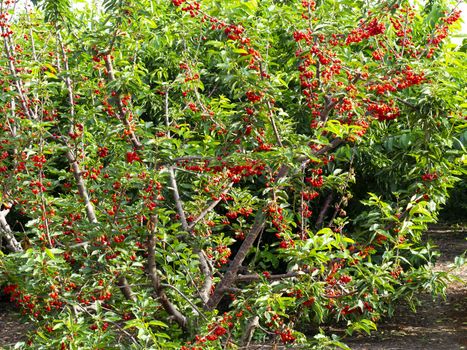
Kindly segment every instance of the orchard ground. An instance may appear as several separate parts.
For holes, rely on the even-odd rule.
[[[453,282],[448,286],[446,301],[439,299],[434,302],[429,294],[422,297],[423,303],[414,314],[405,304],[398,309],[394,317],[380,324],[377,332],[368,337],[356,337],[346,343],[354,350],[393,350],[400,349],[423,350],[441,349],[448,350],[467,349],[467,267],[464,263],[463,267],[452,272],[463,282]],[[442,255],[436,263],[436,270],[443,271],[449,271],[455,258],[467,250],[466,227],[457,231],[447,227],[438,226],[431,229],[426,237],[438,245]]]
[[[428,294],[421,297],[422,303],[414,314],[406,304],[397,309],[393,318],[383,321],[379,326],[378,331],[368,336],[356,336],[345,340],[352,350],[435,350],[439,349],[450,350],[467,349],[467,265],[465,264],[460,268],[452,270],[452,265],[456,257],[464,253],[467,249],[467,242],[466,237],[467,225],[459,226],[436,225],[430,228],[425,238],[436,244],[439,248],[441,255],[436,264],[436,271],[451,271],[461,281],[455,281],[448,285],[446,300],[440,299],[434,300]],[[18,341],[25,340],[30,327],[27,323],[20,322],[20,317],[12,305],[2,300],[0,304],[0,349],[7,349]],[[273,345],[267,344],[249,346],[249,350],[281,349]],[[338,328],[334,328],[329,331],[338,334],[344,331]]]

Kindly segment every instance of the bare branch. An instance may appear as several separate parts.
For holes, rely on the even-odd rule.
[[[95,214],[94,208],[90,200],[85,184],[81,175],[81,170],[77,161],[75,157],[70,150],[67,150],[66,156],[69,162],[74,177],[77,184],[79,195],[83,199],[85,206],[86,213],[88,218],[89,222],[94,223],[98,222],[97,218]]]
[[[168,168],[169,172],[170,182],[171,183],[172,191],[177,211],[178,215],[179,215],[182,226],[183,231],[188,231],[188,225],[183,207],[183,204],[180,198],[178,187],[175,176],[175,173],[172,166]]]
[[[267,277],[258,274],[238,275],[235,281],[236,283],[257,281],[265,278],[272,281],[275,280],[279,280],[296,277],[300,275],[303,275],[305,273],[302,271],[293,271],[283,274],[271,275]]]
[[[200,221],[211,211],[222,201],[224,195],[227,194],[233,185],[233,181],[222,191],[217,200],[215,200],[198,215],[191,223],[188,227],[189,231],[193,230],[194,226]]]
[[[317,228],[321,227],[324,221],[324,218],[327,212],[328,211],[334,196],[332,192],[330,193],[329,193],[325,200],[321,209],[319,213],[318,218],[315,225]]]
[[[261,208],[256,215],[255,221],[251,229],[244,240],[233,260],[229,266],[222,279],[211,296],[207,304],[208,309],[212,310],[217,307],[218,304],[222,298],[225,288],[230,288],[236,280],[238,271],[244,260],[248,252],[253,245],[256,239],[265,226],[264,216]]]
[[[255,316],[253,317],[252,317],[245,329],[242,337],[240,342],[241,346],[249,347],[247,346],[249,346],[253,336],[255,330],[259,325],[259,316]]]
[[[7,221],[6,220],[6,216],[9,212],[9,209],[7,209],[5,210],[0,211],[0,233],[1,233],[0,237],[1,239],[2,235],[6,242],[6,246],[10,251],[15,252],[19,252],[23,251],[23,249],[20,244],[16,239]]]
[[[127,300],[136,301],[136,297],[135,297],[127,280],[125,276],[121,275],[118,279],[117,282],[117,286],[121,289],[122,293]]]

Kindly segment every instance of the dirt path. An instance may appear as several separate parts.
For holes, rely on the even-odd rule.
[[[370,336],[353,338],[344,341],[354,350],[452,350],[467,349],[467,265],[452,272],[465,282],[457,282],[448,285],[446,302],[441,299],[433,301],[430,295],[422,295],[423,303],[414,315],[406,305],[402,305],[396,312],[394,317],[378,325],[378,331]],[[466,230],[454,231],[446,227],[439,226],[428,233],[428,238],[438,245],[442,255],[435,266],[437,271],[448,271],[456,256],[460,255],[467,250]]]
[[[344,340],[354,350],[452,350],[467,349],[467,264],[453,272],[465,283],[456,282],[449,285],[447,292],[447,301],[440,299],[434,302],[429,295],[422,295],[423,303],[415,314],[410,311],[407,306],[403,305],[396,311],[395,316],[391,319],[379,324],[378,331],[370,336],[361,336]],[[435,266],[437,271],[448,271],[455,257],[461,254],[467,250],[467,232],[463,229],[451,229],[447,227],[438,226],[430,231],[427,235],[429,239],[439,246],[442,255]],[[18,315],[11,305],[0,301],[0,349],[5,349],[19,341],[24,340],[29,326],[18,321]]]
[[[12,346],[19,341],[25,341],[27,333],[30,327],[28,324],[19,322],[19,313],[14,309],[12,305],[7,303],[6,301],[0,301],[0,349],[6,349]]]

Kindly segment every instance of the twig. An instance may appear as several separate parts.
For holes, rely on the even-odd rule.
[[[341,209],[342,204],[344,203],[345,197],[345,192],[347,188],[351,178],[354,175],[353,164],[355,157],[355,147],[354,147],[350,161],[349,165],[349,169],[346,178],[344,186],[342,190],[343,195],[341,197],[339,201],[340,202],[335,205],[335,210],[330,220],[329,221],[328,226],[331,226],[338,213]]]
[[[121,327],[117,322],[109,321],[107,322],[109,322],[117,327],[121,331],[131,339],[134,343],[140,347],[141,347],[141,345],[138,340],[133,337],[126,329]],[[72,305],[72,306],[74,310],[76,314],[77,313],[76,309],[78,308],[93,318],[95,317],[94,315],[89,312],[86,308],[79,304]],[[104,307],[102,307],[108,310],[112,310]]]
[[[132,127],[127,118],[122,101],[120,95],[116,98],[116,103],[118,110],[118,118],[123,124],[126,127],[129,134],[129,138],[135,149],[141,149],[142,145],[141,143],[132,129]],[[116,80],[110,54],[106,54],[108,55],[104,55],[104,60],[106,67],[108,75],[109,81],[114,81]]]
[[[343,294],[335,295],[328,295],[326,294],[322,296],[329,299],[335,299],[339,298],[353,295],[359,292],[356,290],[354,291]]]
[[[207,306],[211,310],[217,307],[218,304],[222,298],[225,290],[229,288],[235,283],[239,269],[248,252],[253,245],[256,239],[265,226],[264,216],[262,212],[263,208],[260,209],[256,215],[255,221],[253,225],[239,249],[233,260],[229,266],[222,279],[209,299]],[[336,138],[328,145],[313,153],[316,155],[322,155],[339,146],[343,141],[341,138]],[[289,170],[289,166],[283,165],[278,172],[275,178],[277,180],[286,176]],[[309,162],[308,158],[303,161],[305,162]]]
[[[16,68],[14,62],[14,52],[13,45],[6,30],[6,26],[1,26],[1,33],[4,40],[4,46],[6,57],[11,75],[13,75],[14,85],[18,94],[20,98],[21,105],[23,109],[27,116],[30,120],[37,119],[37,116],[29,106],[30,102],[24,93],[24,87],[21,80],[18,76],[16,72]]]
[[[98,222],[97,218],[95,214],[94,208],[90,200],[86,186],[81,175],[81,170],[75,157],[69,149],[66,153],[66,157],[71,167],[72,172],[74,177],[77,184],[78,190],[80,196],[83,200],[85,205],[86,212],[89,222],[94,224]]]
[[[420,109],[415,105],[398,97],[395,97],[396,100],[411,108],[415,110],[416,110]]]
[[[430,34],[430,35],[429,39],[426,44],[425,47],[418,56],[419,61],[427,52],[430,45],[431,47],[431,41],[437,29],[435,26]],[[460,4],[464,2],[464,0],[458,0],[449,13],[445,15],[445,19],[446,18],[450,17],[459,6]]]
[[[223,196],[228,193],[228,192],[231,188],[233,186],[233,182],[232,182],[222,191],[217,200],[215,200],[198,215],[191,223],[188,227],[189,231],[193,230],[194,226],[200,221],[212,210],[223,200]]]
[[[294,271],[283,274],[271,275],[267,277],[258,274],[238,275],[235,281],[236,283],[257,281],[261,279],[274,280],[279,280],[296,277],[304,274],[304,272],[302,271]]]
[[[273,132],[277,141],[277,143],[279,147],[283,147],[282,141],[276,124],[273,115],[273,109],[270,100],[267,100],[268,114],[271,125],[273,129]],[[264,74],[261,62],[259,62],[261,80],[264,80]]]
[[[195,249],[199,259],[200,265],[200,269],[205,278],[201,290],[199,294],[203,302],[206,308],[208,303],[213,283],[213,275],[212,270],[210,266],[208,258],[205,252],[201,249]]]
[[[78,188],[78,192],[80,196],[84,201],[86,213],[89,221],[94,224],[98,222],[92,203],[91,203],[87,189],[81,174],[81,170],[75,155],[71,152],[71,148],[67,143],[68,149],[66,153],[66,157],[70,166]],[[67,88],[68,96],[68,100],[70,107],[70,114],[73,119],[75,115],[73,89],[72,82],[70,78],[70,74],[67,55],[66,52],[59,29],[56,27],[56,31],[58,42],[60,47],[66,75],[64,79]],[[58,70],[60,73],[60,66]]]
[[[200,156],[181,156],[183,157],[179,157],[171,159],[170,162],[175,163],[186,161],[190,161],[197,160],[201,161],[202,160],[210,160],[214,158],[207,158]],[[170,133],[168,133],[168,134],[170,138]]]
[[[66,153],[66,157],[69,163],[78,188],[78,193],[83,200],[85,205],[86,214],[90,223],[94,224],[98,223],[93,204],[91,202],[86,186],[82,177],[82,173],[75,155],[71,152],[71,147],[67,144],[68,149]],[[66,75],[64,80],[67,87],[68,95],[68,101],[70,105],[70,114],[73,119],[75,115],[74,102],[74,96],[72,80],[70,78],[70,73],[68,59],[60,31],[57,26],[56,28],[58,42],[60,47]],[[128,282],[125,276],[121,275],[118,279],[116,284],[120,289],[122,293],[127,300],[136,301],[136,299]]]
[[[169,102],[169,92],[168,88],[165,92],[164,99],[164,112],[165,122],[167,129],[167,135],[170,139],[171,137],[170,125]]]
[[[219,200],[212,203],[203,211],[201,213],[189,227],[183,206],[183,204],[179,194],[176,178],[173,166],[169,167],[169,176],[176,208],[182,225],[182,229],[188,233],[193,234],[193,230],[196,223],[203,219],[205,215],[217,205],[221,200],[223,196],[219,196]],[[208,301],[212,286],[212,281],[213,277],[212,270],[210,267],[208,258],[202,249],[197,247],[193,250],[198,256],[200,264],[200,270],[204,277],[203,286],[199,292],[199,295],[204,304],[205,309]],[[164,106],[165,116],[165,121],[167,129],[167,136],[171,138],[170,127],[169,96],[167,89],[165,92]]]
[[[321,121],[326,122],[328,119],[330,113],[334,108],[337,105],[342,102],[345,97],[346,96],[342,96],[338,99],[337,100],[335,96],[334,99],[335,99],[333,102],[333,98],[329,96],[325,95],[325,99],[326,103],[323,110],[320,113],[320,117]],[[361,78],[361,74],[357,73],[355,77],[351,80],[350,84],[354,84]]]
[[[191,298],[187,297],[183,292],[182,293],[179,289],[172,285],[164,283],[160,284],[164,287],[166,287],[170,288],[174,290],[188,302],[197,313],[199,315],[204,318],[205,321],[209,321],[209,320],[197,307],[190,299]]]

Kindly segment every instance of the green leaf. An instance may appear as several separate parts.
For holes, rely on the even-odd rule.
[[[55,256],[51,250],[47,248],[44,248],[44,250],[47,255],[50,258],[54,260],[55,260]]]
[[[168,326],[168,325],[160,321],[156,320],[152,320],[149,322],[147,322],[147,324],[153,326],[157,326],[167,328]]]

